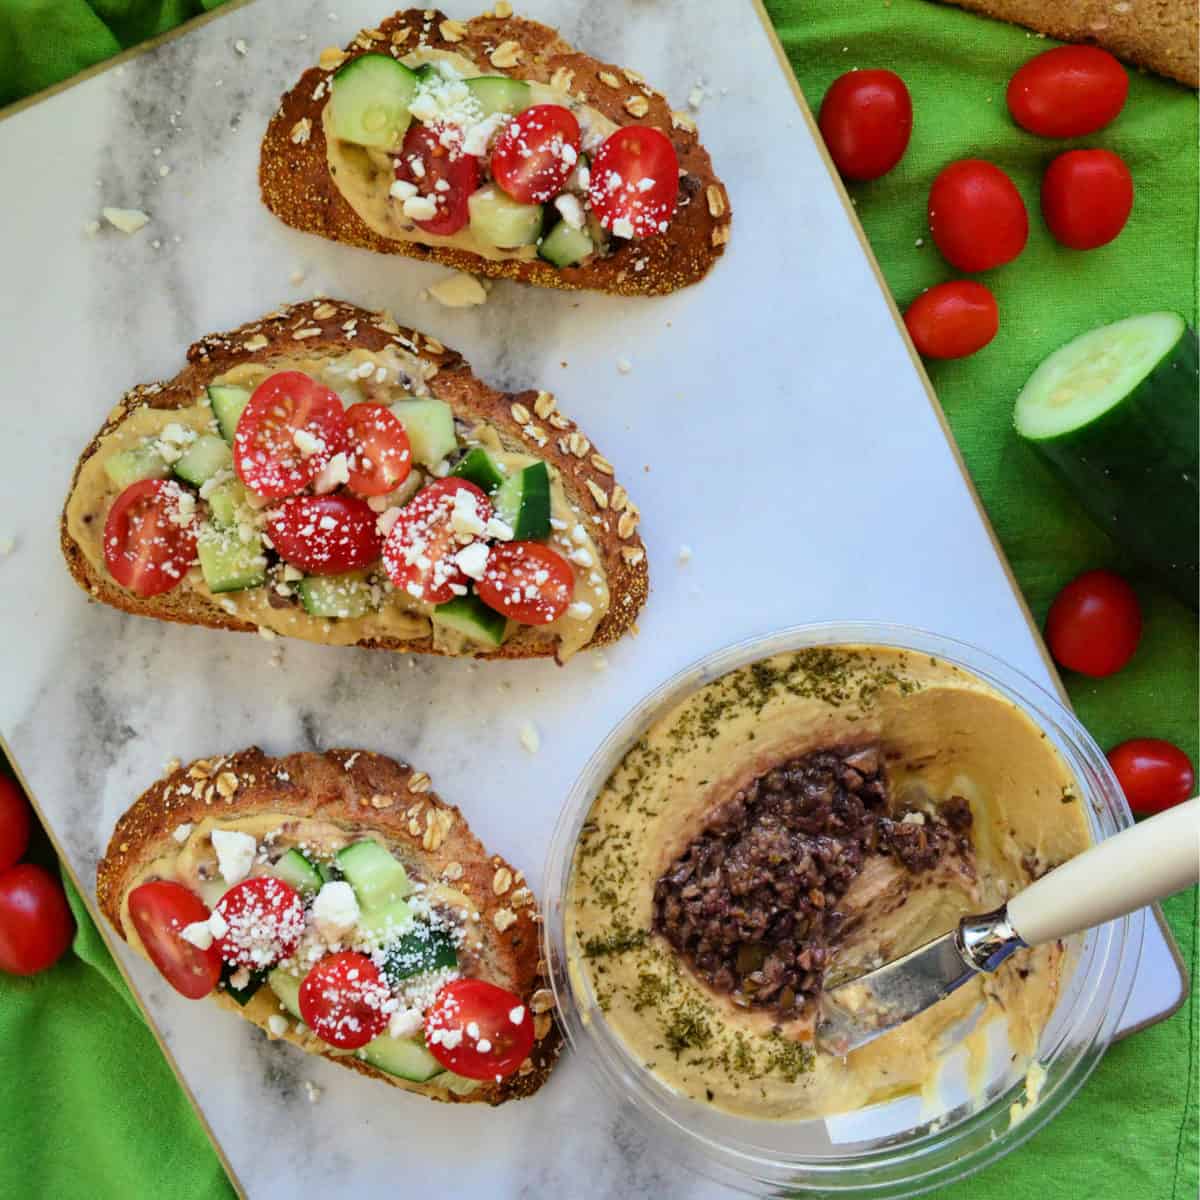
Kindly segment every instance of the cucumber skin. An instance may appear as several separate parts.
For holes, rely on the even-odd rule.
[[[1069,485],[1084,509],[1112,538],[1155,571],[1167,588],[1192,609],[1198,608],[1200,526],[1197,475],[1200,435],[1200,407],[1197,403],[1198,341],[1196,332],[1189,324],[1174,347],[1122,401],[1087,425],[1050,439],[1024,439],[1052,464]]]

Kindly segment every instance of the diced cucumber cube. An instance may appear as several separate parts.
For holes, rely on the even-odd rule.
[[[405,898],[413,891],[403,865],[379,843],[373,840],[362,840],[342,848],[335,857],[336,865],[353,888],[363,912],[383,908]]]
[[[388,55],[369,53],[353,58],[336,72],[332,81],[332,128],[338,138],[360,145],[385,149],[398,149],[411,121],[409,107],[416,95],[418,78],[414,72]]]
[[[297,1020],[301,1019],[299,1003],[299,993],[301,980],[284,969],[276,967],[267,974],[267,983],[282,1005]]]
[[[394,986],[414,976],[457,966],[457,953],[453,939],[447,931],[434,928],[424,922],[415,922],[409,930],[393,940],[387,947],[382,970],[387,981]]]
[[[529,107],[532,102],[531,88],[527,82],[502,76],[482,76],[466,79],[466,85],[482,108],[484,117],[499,113],[514,115]]]
[[[381,906],[364,907],[358,925],[358,935],[369,944],[382,947],[388,944],[411,929],[415,919],[407,901],[398,899]]]
[[[513,248],[536,243],[541,232],[543,221],[542,206],[519,203],[493,185],[486,185],[473,193],[468,199],[471,231],[481,243],[502,248]]]
[[[340,575],[326,576],[310,576],[301,580],[295,585],[305,611],[314,617],[351,619],[361,617],[375,609],[372,590],[362,574],[357,572]]]
[[[118,452],[105,460],[104,471],[111,481],[122,490],[134,483],[144,479],[160,479],[168,477],[172,470],[152,444],[145,444]]]
[[[505,478],[500,472],[486,451],[480,447],[474,447],[467,453],[451,472],[452,476],[461,477],[473,483],[487,493],[492,493],[503,483]]]
[[[323,882],[322,877],[309,859],[299,849],[291,848],[271,867],[271,873],[303,895],[312,895],[319,891]]]
[[[548,468],[544,462],[538,462],[509,477],[494,494],[492,501],[496,515],[512,528],[515,540],[534,540],[548,537],[550,533],[550,485]]]
[[[266,563],[261,538],[256,534],[246,543],[235,533],[209,525],[202,528],[197,540],[197,551],[204,580],[210,592],[216,594],[260,586],[266,582]]]
[[[239,1006],[244,1007],[253,997],[262,985],[266,978],[266,972],[261,970],[251,972],[248,982],[242,987],[235,987],[230,980],[237,970],[227,963],[222,965],[221,981],[225,991]]]
[[[565,267],[575,265],[594,252],[595,247],[590,236],[585,230],[572,227],[565,220],[559,222],[549,234],[540,242],[539,251],[540,256],[558,267]]]
[[[208,493],[207,500],[211,518],[214,524],[225,529],[236,526],[246,503],[246,489],[239,480],[232,478],[217,485]]]
[[[214,418],[216,419],[221,435],[227,443],[232,444],[240,416],[250,398],[251,394],[248,390],[235,386],[213,385],[206,388]]]
[[[413,459],[418,464],[431,469],[457,449],[453,412],[448,404],[435,398],[412,398],[398,401],[391,406],[391,411],[401,422],[409,439]]]
[[[431,614],[431,620],[436,625],[456,632],[473,641],[492,647],[499,646],[503,641],[507,627],[507,620],[504,615],[488,607],[474,593],[456,598],[436,607]]]
[[[175,475],[198,488],[220,471],[232,469],[232,452],[228,443],[215,435],[207,434],[198,436],[184,452],[174,465]]]

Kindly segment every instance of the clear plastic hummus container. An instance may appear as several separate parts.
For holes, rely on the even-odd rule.
[[[572,1048],[640,1125],[653,1129],[653,1142],[696,1171],[747,1192],[764,1195],[818,1192],[824,1196],[894,1198],[914,1195],[970,1175],[1022,1144],[1068,1103],[1090,1074],[1112,1040],[1131,993],[1143,939],[1144,910],[1071,939],[1061,978],[1061,991],[1032,1059],[992,1053],[981,1076],[952,1061],[964,1048],[949,1049],[935,1095],[911,1093],[857,1110],[813,1119],[760,1119],[716,1110],[669,1087],[637,1058],[600,1009],[586,970],[572,969],[566,919],[577,841],[596,798],[624,756],[650,726],[692,694],[730,671],[779,654],[816,647],[883,647],[915,652],[963,669],[1021,710],[1049,740],[1073,776],[1092,841],[1102,840],[1130,824],[1132,817],[1103,753],[1071,713],[1034,681],[971,645],[907,627],[867,623],[844,623],[797,627],[729,647],[693,664],[643,699],[606,738],[575,782],[553,834],[546,870],[545,953],[562,1022]]]

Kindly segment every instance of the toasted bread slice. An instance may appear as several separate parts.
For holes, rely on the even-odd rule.
[[[209,998],[258,1025],[267,1034],[397,1087],[448,1102],[484,1102],[494,1105],[533,1094],[545,1081],[561,1049],[561,1036],[551,1017],[552,994],[548,991],[540,951],[540,915],[522,874],[499,856],[488,854],[457,808],[444,803],[430,789],[429,776],[393,759],[363,751],[334,750],[272,758],[255,748],[178,767],[148,789],[119,820],[96,873],[99,908],[121,938],[145,955],[128,913],[127,896],[139,883],[172,876],[170,868],[185,853],[213,859],[210,833],[268,813],[298,823],[273,843],[278,851],[305,839],[305,828],[337,829],[348,843],[369,836],[379,841],[405,865],[410,877],[430,885],[443,882],[472,903],[480,918],[469,925],[480,940],[477,974],[518,995],[534,1014],[535,1043],[531,1055],[515,1074],[464,1092],[449,1089],[439,1076],[420,1084],[385,1073],[352,1054],[336,1052],[290,1017],[265,983],[243,1008],[220,987]],[[287,1016],[286,1031],[281,1029],[280,1015]]]
[[[639,511],[614,479],[612,466],[556,405],[548,392],[500,393],[476,378],[462,358],[427,335],[398,327],[386,313],[373,313],[344,302],[318,299],[288,306],[230,332],[206,337],[188,349],[188,365],[170,381],[134,387],[115,407],[78,462],[61,522],[61,545],[70,573],[92,598],[128,612],[160,619],[244,632],[256,632],[262,627],[231,609],[229,598],[184,586],[146,599],[118,585],[96,553],[104,512],[79,514],[73,506],[83,470],[109,437],[143,409],[180,410],[194,407],[207,385],[243,364],[276,364],[300,353],[319,362],[355,351],[402,352],[429,374],[427,389],[467,424],[485,423],[494,430],[503,449],[542,459],[556,472],[573,512],[578,512],[602,566],[609,597],[607,609],[584,648],[610,644],[631,628],[649,590],[645,550],[637,533]],[[329,621],[289,634],[314,640],[414,653],[446,654],[431,635],[413,638],[372,635],[347,641],[354,624],[341,622],[342,636],[335,636]],[[521,625],[509,639],[493,649],[471,647],[463,652],[481,658],[561,657],[561,639]]]
[[[305,232],[383,253],[402,254],[483,275],[566,289],[589,289],[624,295],[663,295],[699,281],[711,269],[729,239],[731,214],[728,196],[687,114],[676,111],[635,72],[600,62],[574,49],[548,26],[512,15],[500,16],[498,11],[460,23],[435,10],[407,9],[360,33],[344,52],[330,48],[283,98],[268,127],[261,149],[260,186],[265,205],[285,223]],[[575,267],[560,268],[539,258],[488,258],[461,247],[386,237],[366,224],[332,179],[323,119],[333,73],[349,59],[368,53],[390,54],[399,59],[422,48],[465,56],[483,73],[550,85],[584,103],[616,125],[650,125],[664,132],[674,144],[680,167],[679,206],[666,232],[644,239],[626,241],[608,256],[596,256]]]

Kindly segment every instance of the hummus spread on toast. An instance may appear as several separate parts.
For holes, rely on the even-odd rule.
[[[934,1087],[952,1028],[976,1010],[981,1018],[965,1040],[974,1072],[985,1065],[987,1025],[1002,1019],[1014,1054],[1032,1054],[1059,995],[1068,950],[1059,943],[1022,951],[991,976],[981,976],[929,1011],[841,1059],[816,1051],[813,1035],[824,977],[851,975],[901,955],[952,928],[963,914],[994,909],[1040,874],[1085,849],[1090,839],[1071,772],[1027,714],[966,670],[936,658],[884,647],[839,645],[784,654],[734,671],[705,686],[656,721],[627,753],[597,796],[576,846],[565,919],[570,978],[585,1011],[595,1005],[628,1051],[664,1084],[703,1103],[742,1116],[794,1120],[843,1112]]]

